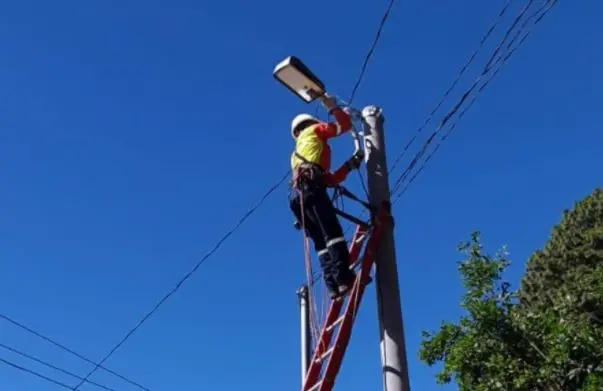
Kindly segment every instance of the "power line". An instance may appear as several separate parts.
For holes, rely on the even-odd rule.
[[[498,13],[497,17],[481,39],[477,47],[468,60],[459,71],[456,77],[432,110],[428,115],[421,126],[416,129],[413,136],[409,140],[401,151],[394,160],[389,169],[389,173],[391,176],[391,173],[404,156],[419,134],[428,124],[433,118],[435,114],[459,82],[466,71],[476,58],[479,53],[488,39],[502,20],[507,11],[514,0],[508,0]],[[399,186],[396,182],[390,191],[390,194],[394,194]],[[350,225],[343,234],[347,234],[354,225]],[[313,283],[321,274],[317,274],[312,280]],[[363,216],[366,211],[363,211],[362,214]],[[496,49],[493,56],[497,53]],[[392,4],[390,2],[390,9]]]
[[[49,363],[21,351],[13,347],[0,343],[0,347],[1,347],[12,352],[28,359],[36,362],[47,367],[78,379],[84,379],[78,375]],[[98,383],[92,381],[86,380],[89,384],[91,384],[108,391],[116,391],[113,389],[105,386]]]
[[[0,362],[19,370],[25,372],[42,379],[54,384],[70,390],[76,390],[70,386],[66,384],[53,379],[34,371],[27,368],[21,366],[3,358],[0,358]]]
[[[395,0],[391,0],[385,12],[379,25],[373,42],[365,58],[358,78],[353,88],[349,99],[350,105],[354,98],[358,88],[363,78],[370,60],[382,33],[383,29],[395,2]]]
[[[521,11],[507,31],[505,35],[495,49],[490,59],[484,68],[482,72],[476,79],[469,89],[465,91],[460,100],[446,115],[435,130],[426,141],[421,149],[413,158],[409,164],[396,181],[390,194],[394,194],[401,186],[403,182],[408,176],[419,160],[425,153],[428,147],[432,142],[440,131],[445,127],[448,122],[461,108],[463,104],[471,94],[478,86],[483,77],[488,75],[493,68],[500,64],[499,70],[514,52],[526,39],[527,35],[522,39],[517,47],[509,52],[506,56],[502,55],[498,56],[495,61],[496,56],[517,25],[528,11],[534,0],[529,0],[526,5]],[[532,28],[555,6],[558,0],[549,0],[540,7],[536,12],[529,16],[519,28],[515,35],[507,45],[506,49],[510,48],[520,35],[528,22],[532,19],[538,17]],[[478,94],[483,90],[485,86],[478,88]],[[544,9],[545,11],[542,15],[537,15]],[[493,77],[493,76],[485,83],[487,84]],[[499,73],[497,69],[494,74]],[[472,106],[472,101],[468,107]]]
[[[391,0],[383,15],[372,44],[364,59],[361,70],[350,95],[349,101],[342,101],[347,105],[351,107],[351,102],[352,102],[359,87],[362,81],[370,60],[375,50],[380,38],[387,20],[395,3],[395,0]],[[365,184],[361,171],[357,170],[361,185],[365,195],[368,197],[368,191]]]
[[[350,95],[347,101],[339,98],[344,104],[350,106],[361,83],[368,66],[368,64],[375,50],[387,20],[395,3],[395,0],[391,0],[383,15],[372,44],[364,59],[360,72]],[[314,272],[308,284],[313,285],[322,274],[323,273],[319,270]],[[368,197],[368,191],[365,185],[361,171],[358,169],[358,174],[363,191]],[[346,235],[353,225],[352,225],[343,233]]]
[[[419,134],[433,118],[435,114],[459,82],[468,68],[473,62],[483,47],[485,43],[497,27],[502,20],[506,12],[514,0],[508,0],[499,12],[498,16],[481,39],[477,47],[468,60],[459,71],[452,83],[426,118],[421,126],[416,129],[414,134],[394,160],[389,170],[391,172],[405,155]]]
[[[412,144],[416,139],[418,134],[427,126],[446,99],[459,82],[468,68],[473,62],[483,47],[485,43],[502,20],[506,12],[514,0],[508,0],[499,12],[498,16],[481,39],[477,47],[468,60],[463,66],[452,83],[426,118],[421,126],[416,129],[415,133],[409,140],[401,152],[397,156],[389,169],[390,174],[409,149]],[[384,17],[371,51],[375,47],[383,25],[392,6],[394,1],[391,1]],[[353,91],[354,93],[364,72],[365,65]],[[395,184],[390,192],[391,195],[396,191],[399,185]],[[351,224],[345,232],[346,235],[353,226]],[[367,63],[370,56],[366,57],[365,64]],[[312,281],[316,281],[314,277]],[[528,0],[531,2],[534,0]]]
[[[531,34],[533,30],[529,30],[521,39],[518,44],[505,55],[500,55],[493,65],[492,63],[493,57],[486,66],[483,73],[478,80],[492,69],[493,66],[500,65],[478,90],[476,94],[469,104],[460,112],[459,116],[455,122],[450,128],[442,137],[436,147],[430,154],[414,174],[401,192],[397,196],[394,201],[395,202],[405,193],[410,185],[420,173],[428,162],[437,152],[442,144],[456,127],[461,119],[474,103],[478,96],[498,73],[502,67],[515,52],[525,41]],[[558,2],[558,0],[549,0],[543,4],[540,8],[526,19],[517,32],[511,41],[507,44],[506,49],[510,49],[513,44],[519,37],[522,31],[530,20],[536,19],[531,27],[534,28]],[[407,168],[403,174],[405,178],[400,178],[405,180],[418,160],[416,157]],[[509,30],[502,41],[496,49],[495,54],[499,51],[505,40],[511,35]],[[432,141],[435,134],[433,134],[428,143]],[[439,127],[435,133],[442,129]],[[424,153],[426,148],[423,148],[422,152]],[[469,95],[466,93],[464,99]]]
[[[514,0],[508,0],[499,12],[497,17],[491,25],[485,34],[481,39],[477,47],[468,60],[459,71],[456,77],[432,110],[428,115],[421,126],[416,129],[413,136],[409,140],[401,151],[394,160],[389,169],[390,174],[405,155],[419,134],[428,124],[433,118],[436,113],[455,87],[458,84],[468,68],[473,62],[483,47],[485,43],[502,20],[508,9]],[[350,225],[343,234],[347,234],[354,225]],[[392,194],[398,189],[394,185],[391,191],[390,189],[390,194]],[[361,212],[364,216],[365,211]],[[313,282],[316,280],[313,277]],[[390,9],[392,4],[390,2]]]
[[[257,209],[285,180],[289,176],[290,170],[288,170],[284,176],[274,185],[270,188],[257,204],[246,213],[231,230],[227,232],[207,254],[178,282],[174,288],[161,298],[157,304],[139,321],[137,325],[128,332],[109,352],[82,380],[73,390],[76,390],[109,358],[126,342],[129,337],[141,327],[147,319],[155,313],[163,303],[177,291],[178,291],[185,281],[189,279],[198,269],[212,254],[216,252],[223,242],[227,240]],[[386,12],[383,17],[373,44],[368,53],[363,64],[360,75],[352,91],[350,101],[352,101],[362,80],[371,56],[374,51],[381,34],[384,25],[395,1],[396,0],[392,0]],[[451,117],[448,115],[446,121]]]
[[[458,112],[462,105],[478,85],[481,80],[490,70],[490,66],[504,43],[517,24],[525,14],[534,0],[529,0],[525,6],[520,12],[506,32],[503,38],[494,50],[488,62],[481,73],[467,90],[463,94],[460,99],[444,117],[436,129],[429,137],[423,145],[421,149],[413,158],[409,164],[392,186],[391,194],[394,194],[399,188],[410,172],[415,166],[435,137],[454,115]]]
[[[444,142],[456,127],[465,114],[475,102],[478,96],[475,96],[459,115],[456,121],[441,138],[440,141],[428,156],[416,172],[415,172],[401,192],[395,198],[394,203],[397,202],[408,189],[408,188],[425,167],[425,166],[438,151],[443,142]],[[481,93],[496,76],[502,67],[515,52],[526,40],[532,33],[532,29],[524,35],[516,46],[503,58],[501,66],[495,71],[489,79],[487,79],[477,92],[477,94]],[[533,18],[537,18],[532,27],[535,27],[551,10],[558,2],[558,0],[550,0],[541,7],[541,8],[528,18],[524,24],[529,20]],[[510,47],[517,36],[508,44],[507,48]],[[541,14],[540,11],[544,11]]]
[[[4,314],[0,314],[0,318],[1,318],[26,331],[40,338],[65,351],[81,359],[82,360],[94,365],[98,365],[97,363],[84,356],[77,352],[54,340],[34,330],[27,326]],[[141,389],[146,391],[150,391],[149,389],[129,379],[124,376],[119,374],[114,371],[107,368],[101,365],[100,368],[113,375]]]
[[[184,275],[172,289],[160,299],[150,311],[130,330],[124,336],[104,357],[80,382],[73,390],[76,390],[109,358],[159,309],[161,305],[177,291],[181,288],[185,281],[189,279],[209,257],[215,253],[221,246],[265,201],[289,176],[290,170],[288,170],[274,185],[270,187],[257,203],[244,214],[233,227],[225,234],[222,237],[195,265],[186,275]]]
[[[84,378],[75,388],[76,390],[109,358],[129,339],[129,337],[141,327],[149,317],[153,315],[166,300],[179,290],[183,283],[191,277],[203,263],[206,259],[210,257],[222,244],[229,237],[246,221],[272,193],[289,177],[291,170],[288,170],[274,185],[269,188],[257,204],[252,207],[237,223],[231,230],[227,232],[207,254],[176,284],[174,288],[161,298],[153,308],[130,330]],[[370,59],[375,49],[386,21],[396,0],[391,0],[389,5],[381,21],[374,41],[366,56],[359,76],[351,94],[350,103],[353,99],[356,91],[362,80]]]
[[[392,196],[400,186],[401,182],[406,178],[435,136],[448,121],[459,109],[469,95],[477,86],[477,82],[495,66],[501,63],[490,78],[479,88],[477,94],[481,93],[500,70],[514,52],[527,38],[531,33],[531,29],[506,56],[500,55],[492,65],[494,59],[516,26],[526,13],[534,0],[529,0],[527,4],[522,10],[508,29],[504,37],[494,50],[492,55],[483,72],[477,79],[472,87],[464,93],[460,101],[445,117],[441,124],[425,143],[421,152],[417,153],[409,165],[404,171],[390,192]],[[509,0],[498,14],[497,18],[480,41],[479,45],[468,61],[462,68],[456,78],[424,122],[422,126],[418,128],[416,133],[421,131],[427,124],[459,81],[466,70],[473,61],[502,18],[513,1]],[[440,142],[423,163],[419,170],[412,177],[400,194],[395,197],[392,203],[397,202],[402,195],[433,156],[469,109],[478,97],[476,95],[472,100],[460,113],[457,119],[450,129],[442,137]],[[537,17],[533,27],[557,4],[558,0],[548,0],[537,11],[526,19],[511,41],[507,45],[507,50],[514,43],[529,20]],[[415,134],[406,145],[402,152],[398,155],[390,169],[391,170],[402,157],[416,138]],[[313,284],[323,274],[317,270],[313,275],[310,283]],[[350,225],[345,232],[346,235],[354,225]],[[538,15],[543,9],[545,10],[542,14]]]
[[[174,288],[161,298],[153,308],[139,321],[137,325],[128,332],[109,352],[98,364],[53,341],[32,330],[27,330],[90,363],[96,365],[84,378],[78,377],[82,381],[74,388],[54,380],[1,358],[0,359],[5,364],[39,377],[53,383],[69,389],[76,390],[85,382],[89,382],[93,384],[99,385],[87,380],[95,371],[101,368],[147,391],[148,389],[102,366],[102,364],[116,352],[132,335],[135,332],[156,312],[165,301],[181,288],[184,282],[190,278],[206,260],[218,250],[221,246],[265,201],[285,180],[289,175],[290,169],[275,185],[271,186],[258,203],[251,208],[235,225],[232,229],[225,234],[203,258],[176,284]],[[396,0],[392,0],[386,12],[383,17],[373,44],[368,53],[363,64],[360,75],[352,91],[350,101],[352,101],[367,69],[367,65],[374,51],[381,34],[383,27],[392,8]],[[1,317],[17,325],[19,325],[10,319],[0,314]],[[48,364],[50,366],[58,370],[59,369]],[[555,4],[558,0],[553,0]],[[100,387],[111,390],[103,386]]]

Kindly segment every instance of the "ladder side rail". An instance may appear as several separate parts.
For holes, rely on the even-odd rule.
[[[315,361],[319,361],[317,364],[322,368],[323,364],[322,355],[326,353],[329,348],[336,326],[341,322],[341,308],[343,307],[344,299],[341,299],[332,301],[320,335],[319,340],[315,348]],[[364,245],[367,241],[369,227],[365,225],[358,225],[352,238],[349,253],[350,251],[350,257],[349,262],[351,270],[363,261],[359,255],[362,250]],[[319,370],[318,376],[320,376],[320,372]]]
[[[387,217],[382,210],[378,223],[375,228],[367,245],[358,279],[350,295],[351,297],[344,312],[344,317],[335,339],[335,348],[327,361],[322,379],[317,387],[317,391],[331,391],[334,385],[335,378],[341,366],[345,352],[351,336],[352,327],[369,278],[370,270],[375,261],[376,251],[381,239],[383,217]]]
[[[343,300],[335,300],[331,302],[330,308],[327,314],[319,340],[316,345],[313,359],[320,357],[327,349],[330,344],[333,330],[329,327],[338,319],[342,308]],[[353,235],[349,251],[350,255],[350,265],[356,264],[356,262],[362,249],[367,237],[367,228],[359,225],[356,230],[354,235]]]
[[[350,251],[350,265],[354,264],[358,258],[361,250],[366,239],[367,235],[366,234],[369,227],[358,225],[354,234],[351,241]]]
[[[331,304],[318,341],[315,347],[305,379],[302,391],[308,391],[314,385],[320,376],[323,363],[320,358],[327,350],[328,346],[330,346],[334,330],[330,327],[339,317],[343,304],[343,300],[332,300]],[[350,249],[350,264],[353,265],[356,261],[366,239],[366,234],[367,228],[359,225],[352,239]]]

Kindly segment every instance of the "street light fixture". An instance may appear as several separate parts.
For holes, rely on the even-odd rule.
[[[289,56],[278,64],[273,71],[273,76],[291,91],[306,103],[310,103],[321,96],[325,93],[325,87],[322,81],[316,76],[310,70],[301,60],[294,56]]]

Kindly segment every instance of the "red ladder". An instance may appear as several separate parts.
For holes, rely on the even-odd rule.
[[[349,250],[351,267],[356,267],[357,259],[367,236],[369,236],[364,254],[359,263],[360,267],[354,284],[347,296],[347,303],[341,316],[341,312],[346,298],[339,298],[331,301],[329,310],[309,365],[303,385],[302,391],[332,391],[336,376],[339,371],[351,334],[353,323],[366,286],[370,278],[370,270],[375,260],[375,254],[380,242],[383,225],[390,216],[388,207],[384,205],[380,209],[371,226],[358,225]],[[335,332],[337,334],[331,344]]]

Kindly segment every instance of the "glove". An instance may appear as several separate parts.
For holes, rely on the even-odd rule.
[[[361,117],[361,116],[357,110],[349,106],[346,106],[341,109],[353,119],[360,119]]]
[[[348,159],[345,164],[348,168],[351,171],[359,168],[362,162],[362,156],[358,155],[355,155]]]
[[[334,97],[327,93],[325,93],[321,99],[321,102],[326,111],[330,113],[332,110],[338,107],[336,99]]]

